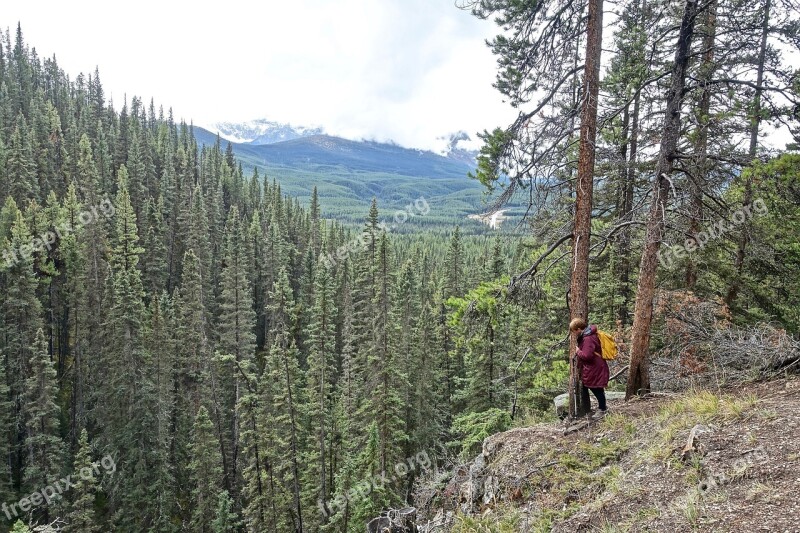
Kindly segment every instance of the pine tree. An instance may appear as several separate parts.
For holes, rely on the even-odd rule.
[[[240,430],[242,476],[242,494],[246,502],[243,508],[243,515],[249,529],[254,531],[269,530],[279,530],[277,525],[278,519],[276,509],[279,505],[276,501],[276,492],[280,493],[280,487],[276,487],[275,470],[275,461],[278,454],[274,447],[275,431],[273,412],[273,396],[275,387],[268,376],[256,377],[250,363],[246,362],[242,366],[248,370],[244,372],[248,379],[246,390],[237,406],[242,424]]]
[[[11,458],[11,436],[14,432],[14,407],[10,399],[10,391],[7,380],[6,365],[5,359],[2,355],[2,350],[0,350],[0,457]],[[13,481],[11,467],[8,460],[0,462],[0,500],[5,501],[13,501]]]
[[[32,355],[27,366],[28,370],[23,397],[22,411],[24,415],[26,434],[24,446],[27,453],[23,481],[26,492],[32,492],[48,485],[62,474],[64,455],[64,444],[59,435],[59,408],[57,403],[58,387],[55,370],[51,361],[43,331],[40,328],[37,332]],[[42,515],[45,522],[50,521],[52,503],[42,507]],[[60,499],[60,495],[56,500],[56,505]]]
[[[335,477],[335,492],[331,503],[327,503],[326,511],[329,515],[327,531],[349,531],[352,512],[348,494],[358,480],[356,458],[360,449],[359,434],[360,427],[358,421],[353,415],[358,412],[361,400],[363,377],[363,369],[358,365],[357,352],[353,337],[354,324],[353,307],[349,262],[343,264],[342,301],[340,314],[342,318],[341,335],[342,339],[341,360],[341,374],[338,381],[338,396],[335,408],[335,417],[340,443],[336,454],[339,467]]]
[[[14,524],[9,533],[32,533],[32,530],[24,524],[21,520],[17,520]]]
[[[375,312],[372,323],[372,338],[365,373],[366,377],[362,415],[368,426],[373,428],[375,443],[372,455],[361,459],[360,479],[368,479],[386,472],[392,472],[396,464],[402,460],[407,438],[403,416],[402,394],[403,384],[397,355],[392,349],[391,305],[391,276],[388,239],[385,233],[380,236],[377,250],[376,283],[376,292],[373,302]],[[368,496],[374,509],[401,502],[400,481],[396,480]]]
[[[446,440],[446,429],[449,423],[450,407],[447,401],[442,373],[443,365],[441,361],[449,355],[442,350],[442,343],[436,318],[435,305],[424,303],[416,320],[415,329],[417,333],[416,352],[412,354],[412,372],[407,378],[414,389],[412,411],[410,417],[414,422],[413,431],[409,436],[417,450],[426,452],[432,457],[446,455],[442,445]],[[417,369],[426,369],[424,379],[412,378]]]
[[[97,484],[92,467],[92,456],[87,433],[85,427],[81,432],[78,444],[79,447],[74,459],[73,474],[74,484],[72,490],[72,500],[70,506],[70,511],[67,517],[67,524],[66,531],[74,533],[94,533],[102,530],[98,524],[95,513],[95,496],[97,489]]]
[[[214,533],[235,533],[241,530],[241,522],[237,515],[233,510],[234,503],[227,492],[224,490],[219,493],[216,517],[212,523],[211,531]]]
[[[320,222],[320,208],[317,188],[316,184],[313,188],[310,207],[310,222],[311,226],[310,231],[310,244],[316,257],[318,257],[320,253],[322,244]]]
[[[71,181],[77,185],[82,195],[80,199],[90,205],[97,205],[104,194],[110,192],[101,187],[101,176],[98,171],[94,158],[90,138],[84,133],[80,138],[78,147],[79,151],[75,167],[75,173],[72,177]]]
[[[151,530],[161,533],[173,533],[176,529],[173,518],[178,515],[179,503],[187,499],[184,488],[189,483],[182,484],[177,481],[179,470],[185,471],[188,459],[178,465],[171,454],[179,430],[182,437],[188,436],[188,432],[173,425],[174,415],[174,368],[178,343],[172,333],[175,321],[172,301],[165,293],[159,298],[152,298],[148,310],[148,325],[145,335],[145,347],[150,357],[148,373],[152,380],[153,402],[151,409],[152,446],[150,467],[153,473],[148,497],[153,501],[153,518],[150,526]],[[181,481],[188,480],[185,474]]]
[[[200,533],[210,533],[214,532],[213,525],[216,519],[220,495],[223,491],[222,484],[223,475],[221,457],[214,433],[214,428],[206,407],[200,406],[194,424],[192,433],[191,460],[189,467],[191,474],[192,498],[192,514],[190,526],[192,531]]]
[[[144,219],[146,226],[143,242],[144,253],[141,257],[141,267],[146,293],[152,298],[156,298],[166,289],[167,271],[167,266],[165,262],[166,252],[164,241],[164,222],[162,217],[163,203],[160,198],[157,203],[152,197],[147,202]]]
[[[322,262],[317,265],[314,291],[315,299],[311,314],[311,324],[309,330],[307,384],[307,403],[305,415],[308,421],[309,434],[308,445],[305,456],[305,478],[304,509],[316,509],[318,502],[325,502],[330,498],[332,491],[332,482],[329,469],[333,435],[332,421],[333,415],[333,396],[335,380],[335,324],[336,310],[334,300],[335,284],[328,265]],[[324,517],[310,512],[304,526],[317,530],[324,522]]]
[[[452,234],[445,261],[446,275],[445,279],[446,283],[444,297],[459,296],[463,295],[466,286],[463,273],[464,267],[463,247],[461,239],[460,228],[457,226]]]
[[[239,438],[241,423],[239,415],[235,408],[244,394],[244,387],[240,370],[242,363],[253,359],[255,347],[255,313],[252,307],[253,292],[249,267],[251,263],[251,255],[245,227],[239,217],[238,208],[234,207],[230,211],[224,237],[225,245],[224,265],[221,277],[222,292],[220,297],[219,338],[219,353],[230,357],[223,360],[220,383],[225,395],[221,409],[226,422],[225,426],[230,428],[228,435],[230,442],[230,461],[226,477],[226,485],[235,501],[238,495],[237,479],[240,471],[239,458]]]
[[[268,309],[275,332],[265,372],[269,371],[268,379],[272,382],[275,389],[273,396],[273,418],[270,422],[275,428],[273,445],[276,450],[275,478],[279,480],[287,497],[283,501],[288,511],[289,523],[278,523],[297,531],[304,530],[304,515],[301,503],[301,480],[300,476],[303,465],[301,445],[305,440],[301,417],[300,408],[304,403],[302,373],[299,367],[300,355],[290,332],[296,320],[296,310],[287,272],[282,268],[270,294],[271,304]]]
[[[12,224],[9,230],[10,240],[5,238],[7,255],[4,259],[2,270],[4,274],[5,290],[0,299],[2,306],[2,322],[0,322],[3,355],[5,359],[10,398],[13,409],[12,418],[14,427],[21,428],[26,427],[26,421],[19,407],[23,404],[23,393],[28,390],[25,377],[29,375],[29,363],[36,357],[37,337],[43,326],[42,317],[42,306],[36,295],[37,281],[34,271],[34,261],[32,255],[25,251],[32,238],[22,214],[17,208],[13,198],[9,197],[2,210],[4,220]],[[14,479],[20,480],[23,463],[23,437],[18,430],[9,433],[12,454],[10,463]]]
[[[39,188],[36,173],[34,157],[31,144],[27,122],[24,116],[20,114],[17,118],[15,128],[9,140],[7,150],[6,171],[11,178],[9,194],[14,198],[18,205],[26,205],[29,200],[39,198]]]
[[[138,266],[142,250],[138,245],[136,217],[127,188],[127,170],[123,165],[119,171],[115,203],[116,211],[109,266],[109,292],[113,301],[107,323],[107,334],[115,340],[113,345],[103,350],[102,371],[97,377],[99,381],[95,388],[97,423],[102,429],[100,436],[101,446],[119,457],[119,491],[115,494],[114,503],[117,507],[114,526],[120,531],[133,531],[148,527],[161,519],[160,498],[153,491],[159,489],[164,465],[162,443],[148,437],[150,431],[158,425],[159,412],[162,407],[157,386],[153,378],[153,359],[147,351],[143,336],[145,329],[144,291]]]
[[[397,383],[403,408],[402,416],[405,423],[404,431],[407,436],[413,435],[420,421],[413,417],[413,408],[416,403],[416,390],[409,379],[417,372],[417,359],[419,338],[417,328],[417,322],[420,312],[419,301],[417,295],[417,282],[415,270],[411,261],[406,261],[398,273],[393,292],[393,304],[391,310],[391,350],[397,361]],[[406,442],[407,446],[404,452],[404,456],[410,456],[412,451],[410,442]]]
[[[204,402],[213,397],[210,385],[207,381],[211,363],[211,349],[209,343],[205,294],[200,265],[193,251],[189,249],[185,254],[183,262],[183,274],[180,287],[176,290],[175,305],[175,348],[174,359],[169,374],[171,382],[170,393],[172,394],[170,422],[173,429],[170,448],[170,458],[174,468],[177,487],[188,487],[189,440],[191,427],[194,421],[190,414],[196,412]],[[186,493],[179,496],[186,497]]]

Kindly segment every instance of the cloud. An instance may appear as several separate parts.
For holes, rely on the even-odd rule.
[[[473,135],[476,131],[509,123],[514,114],[491,86],[497,65],[483,41],[496,31],[490,22],[481,21],[456,8],[451,0],[409,0],[402,2],[383,0],[301,0],[255,4],[239,0],[229,0],[210,9],[200,4],[142,0],[123,12],[109,9],[108,3],[86,1],[17,3],[5,7],[2,24],[13,27],[21,20],[26,41],[37,47],[40,56],[57,55],[60,65],[74,78],[78,72],[91,72],[98,65],[105,92],[118,106],[126,92],[174,109],[176,115],[199,124],[266,118],[302,125],[321,125],[330,132],[352,138],[392,139],[403,145],[433,149],[442,135],[462,129]]]

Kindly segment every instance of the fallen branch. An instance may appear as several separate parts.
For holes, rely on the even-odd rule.
[[[558,461],[554,461],[543,465],[537,466],[520,479],[526,479],[530,476],[537,471],[559,464],[559,462]]]
[[[699,434],[709,431],[707,427],[700,425],[695,425],[691,430],[686,444],[683,449],[681,455],[681,460],[685,462],[693,456],[694,452],[701,453],[697,445],[695,447],[695,440]]]
[[[588,419],[584,419],[570,426],[566,427],[563,434],[568,435],[578,431],[589,426],[590,421]]]
[[[608,379],[611,380],[615,379],[624,373],[629,367],[629,365],[626,365],[622,368],[612,376]]]

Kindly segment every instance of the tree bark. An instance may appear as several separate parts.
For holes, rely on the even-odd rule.
[[[580,317],[588,320],[588,276],[594,169],[598,95],[599,91],[600,63],[602,48],[602,30],[603,0],[590,0],[588,7],[586,55],[584,78],[584,89],[581,113],[581,124],[579,144],[579,155],[574,218],[573,260],[570,291],[570,312],[572,317]],[[570,351],[570,373],[575,379],[571,380],[576,386],[570,386],[570,416],[580,416],[587,412],[589,406],[582,404],[580,392],[581,385],[574,359],[576,344],[573,336],[571,336]]]
[[[653,180],[653,194],[643,251],[641,259],[632,333],[630,369],[626,393],[626,399],[641,393],[648,392],[650,388],[648,355],[659,248],[664,235],[666,206],[671,185],[670,176],[673,171],[681,125],[681,106],[685,90],[685,80],[690,58],[690,51],[695,21],[698,11],[698,0],[687,0],[685,6],[679,33],[675,58],[671,75],[671,83],[667,98],[667,105],[661,141],[661,146]]]

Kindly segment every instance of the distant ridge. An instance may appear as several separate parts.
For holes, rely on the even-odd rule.
[[[464,161],[452,159],[427,151],[404,148],[393,144],[380,143],[372,141],[354,141],[323,134],[315,134],[268,144],[232,143],[235,152],[246,165],[264,167],[288,167],[297,169],[308,168],[333,167],[354,171],[387,173],[427,179],[462,178],[474,167]],[[217,136],[210,131],[195,126],[194,130],[198,143],[209,145],[216,143]],[[222,140],[223,146],[228,142]]]
[[[257,169],[262,176],[280,181],[283,192],[307,201],[316,185],[326,215],[343,219],[362,220],[373,197],[378,199],[380,205],[390,213],[423,196],[431,207],[431,213],[425,220],[451,224],[467,219],[467,215],[484,211],[483,190],[478,182],[469,178],[468,173],[475,167],[466,161],[443,156],[430,151],[405,148],[397,145],[370,141],[355,141],[324,134],[307,134],[292,139],[267,144],[241,143],[231,142],[234,153],[247,172]],[[193,129],[198,144],[210,146],[219,141],[224,149],[228,142],[222,136],[195,125]]]

